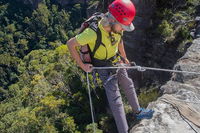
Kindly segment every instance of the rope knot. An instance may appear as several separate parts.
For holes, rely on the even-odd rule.
[[[142,72],[146,71],[146,69],[140,66],[136,66],[138,71]]]

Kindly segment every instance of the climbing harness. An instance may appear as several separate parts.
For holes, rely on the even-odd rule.
[[[89,18],[84,22],[81,24],[81,28],[79,30],[78,34],[82,33],[86,28],[89,28],[93,30],[97,35],[97,37],[94,49],[93,50],[92,52],[88,44],[85,45],[80,47],[80,56],[83,62],[86,63],[91,63],[92,61],[92,56],[93,58],[97,50],[100,46],[101,45],[105,46],[104,45],[103,43],[102,45],[102,35],[100,30],[98,26],[98,22],[103,18],[104,14],[99,12],[94,13],[90,18]]]
[[[135,70],[143,72],[147,70],[158,71],[172,72],[177,73],[182,73],[193,74],[200,75],[200,73],[198,72],[182,71],[178,70],[164,69],[159,68],[147,67],[140,66],[134,65],[136,66],[130,66],[126,64],[119,64],[118,66],[104,67],[95,67],[91,68],[94,70],[111,69],[135,69]],[[90,89],[90,83],[88,75],[89,75],[89,72],[86,73],[87,81],[87,86],[89,99],[90,105],[91,114],[92,118],[93,128],[93,132],[95,133],[96,130],[94,118],[94,114],[92,100],[90,92],[91,92]]]

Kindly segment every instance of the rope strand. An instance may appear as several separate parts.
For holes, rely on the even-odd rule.
[[[112,67],[93,67],[93,70],[97,69],[95,70],[102,69],[118,69],[122,68],[129,69],[135,69],[139,71],[144,71],[148,70],[159,71],[171,72],[180,73],[195,74],[200,75],[200,73],[198,72],[183,71],[177,70],[165,69],[157,68],[149,67],[135,66],[114,66]]]
[[[93,106],[92,101],[90,88],[90,84],[89,79],[88,72],[86,73],[87,81],[87,85],[89,98],[90,106],[92,119],[93,127],[93,132],[95,133],[96,132],[95,129],[96,131],[95,126],[94,117]]]

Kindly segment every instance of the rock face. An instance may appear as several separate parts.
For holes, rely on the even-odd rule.
[[[179,73],[175,73],[172,77],[171,80],[161,87],[161,89],[163,92],[163,96],[162,96],[156,101],[149,104],[148,108],[151,108],[155,110],[155,112],[153,118],[149,120],[143,120],[141,121],[131,129],[130,133],[179,133],[183,132],[188,133],[193,133],[195,132],[200,133],[200,124],[199,127],[187,119],[187,117],[180,115],[179,111],[170,104],[163,101],[162,99],[166,96],[172,96],[177,99],[180,103],[179,105],[181,106],[188,105],[191,107],[189,108],[184,109],[184,111],[190,111],[192,110],[197,112],[198,113],[200,112],[200,75],[196,74]],[[200,72],[200,38],[194,40],[192,45],[187,49],[187,51],[183,57],[179,59],[177,63],[174,68],[175,69],[183,71],[189,71]],[[198,122],[200,122],[200,116],[199,114],[192,113],[189,115],[194,115],[192,119],[197,119]]]
[[[173,66],[176,62],[181,56],[177,53],[176,46],[167,46],[163,44],[162,45],[162,41],[158,39],[152,38],[148,31],[153,25],[152,15],[155,14],[156,10],[156,1],[154,0],[132,0],[135,5],[136,9],[136,16],[133,22],[134,26],[135,26],[135,30],[131,32],[125,32],[123,38],[127,55],[130,61],[135,61],[137,65],[161,68],[172,68]],[[163,84],[167,79],[168,81],[170,77],[169,73],[157,72],[155,72],[149,71],[144,73],[134,72],[129,73],[134,80],[136,88],[140,88],[148,85],[155,81],[159,82],[155,84]]]
[[[152,24],[151,21],[152,14],[155,12],[156,2],[155,0],[132,0],[136,8],[136,16],[133,22],[134,26],[135,26],[135,30],[133,32],[125,33],[126,35],[124,39],[126,45],[131,48],[135,48],[141,44],[147,43],[146,42],[146,34],[147,34],[145,30],[149,28],[151,25]]]

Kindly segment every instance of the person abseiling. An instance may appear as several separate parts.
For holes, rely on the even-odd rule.
[[[118,52],[124,60],[124,64],[131,64],[127,58],[124,48],[123,40],[122,39],[123,31],[133,31],[134,29],[132,22],[136,14],[135,5],[129,0],[115,0],[108,6],[108,11],[98,23],[96,27],[100,30],[101,36],[100,45],[97,50],[93,53],[91,59],[91,63],[84,63],[81,59],[76,47],[79,47],[84,45],[88,45],[91,52],[95,49],[96,40],[98,39],[96,30],[92,28],[88,27],[84,31],[67,41],[67,45],[69,49],[70,53],[80,68],[86,72],[91,72],[93,66],[103,67],[106,66],[112,66],[117,63],[122,63],[122,60],[117,56]],[[119,89],[119,84],[124,91],[129,103],[131,106],[136,119],[141,119],[145,118],[148,119],[152,118],[154,111],[150,109],[145,109],[140,107],[137,96],[134,86],[133,82],[128,76],[126,69],[119,69],[115,72],[112,70],[104,69],[96,70],[104,86],[108,102],[116,124],[119,133],[128,133],[128,126],[125,113],[121,95]]]

